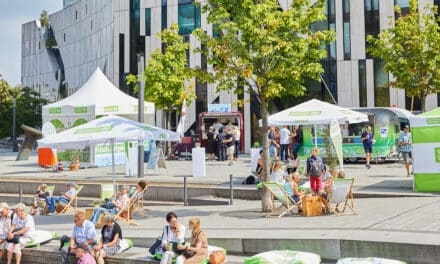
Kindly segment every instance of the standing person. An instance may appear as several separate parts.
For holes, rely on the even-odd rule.
[[[103,264],[105,263],[103,258],[114,255],[118,254],[121,248],[120,243],[122,239],[122,231],[118,223],[114,219],[112,215],[106,215],[104,218],[104,225],[101,232],[101,238],[98,244],[94,246],[92,254],[95,258],[97,264]]]
[[[66,204],[71,200],[75,198],[76,192],[75,185],[73,182],[69,182],[66,186],[67,190],[64,194],[62,191],[61,196],[58,196],[46,197],[46,203],[48,208],[49,214],[53,214],[55,211],[55,207],[57,202],[60,202]]]
[[[287,126],[285,126],[281,129],[280,134],[280,143],[281,147],[280,156],[281,161],[286,161],[288,158],[288,152],[289,154],[288,148],[290,136],[291,134]]]
[[[16,218],[16,216],[9,207],[10,206],[6,203],[0,203],[0,260],[1,260],[3,256],[4,250],[6,247],[5,245],[7,244],[6,240],[12,225],[12,221],[15,216]]]
[[[404,128],[402,133],[400,134],[399,143],[400,148],[405,167],[406,168],[407,176],[410,177],[410,169],[409,160],[411,153],[411,149],[412,139],[411,135],[409,131],[409,127],[407,124]]]
[[[35,225],[34,220],[32,216],[26,213],[26,208],[24,204],[20,203],[16,207],[15,212],[17,217],[14,217],[6,240],[7,242],[7,263],[10,264],[12,263],[13,254],[15,254],[16,264],[20,264],[21,262],[22,249],[26,246],[27,243],[31,241],[31,237],[30,234],[35,231]]]
[[[324,169],[324,165],[323,161],[321,157],[319,157],[319,149],[315,148],[314,150],[313,148],[312,154],[307,160],[307,171],[308,175],[310,178],[310,182],[311,190],[313,195],[319,195],[319,193],[322,188],[322,181],[321,176]]]
[[[173,249],[177,249],[178,245],[184,242],[185,231],[185,226],[179,223],[177,216],[174,212],[169,212],[166,216],[166,220],[168,224],[164,227],[161,241],[163,250],[164,250],[160,264],[171,264],[173,257],[178,256]],[[178,257],[178,261],[175,263],[182,263],[182,257]],[[170,244],[173,244],[171,248]],[[176,246],[173,245],[176,244]]]
[[[229,161],[229,165],[232,165],[233,163],[234,151],[234,138],[232,130],[229,127],[226,128],[226,133],[225,138],[223,141],[224,144],[226,148],[227,157]]]
[[[281,147],[280,144],[280,131],[279,127],[275,127],[274,138],[275,136],[276,148],[276,152],[274,158],[275,160],[279,160],[280,158]]]
[[[225,135],[223,132],[223,128],[220,128],[219,130],[216,138],[217,142],[217,146],[218,156],[217,154],[218,161],[225,161],[226,159],[226,149],[223,143],[224,139],[225,139]]]
[[[372,132],[371,126],[367,125],[369,126],[366,126],[366,130],[362,133],[361,138],[363,144],[366,157],[366,168],[369,169],[371,168],[370,163],[371,154],[373,149],[374,138],[374,134]]]
[[[70,242],[68,246],[62,246],[60,250],[62,259],[62,264],[69,264],[69,257],[70,253],[75,253],[79,245],[87,245],[87,246],[95,244],[96,234],[95,226],[91,222],[85,219],[85,212],[81,210],[77,210],[74,215],[74,226],[72,236],[69,240]]]
[[[303,136],[302,131],[299,126],[295,125],[293,129],[291,134],[292,138],[292,152],[298,154],[299,148],[302,142],[302,140]]]
[[[229,128],[232,132],[234,128],[234,125],[233,125],[231,120],[228,120],[225,128],[228,129]]]
[[[300,160],[295,152],[291,152],[289,157],[288,160],[287,169],[287,173],[290,174],[296,172],[300,166]]]
[[[233,131],[235,147],[234,145],[234,160],[237,160],[239,153],[240,141],[241,137],[241,133],[239,128],[237,127],[239,126],[235,126]]]
[[[219,130],[223,128],[223,126],[217,119],[213,122],[212,126],[214,127],[214,131],[217,136],[220,132]]]
[[[79,244],[75,252],[75,254],[78,259],[78,260],[77,264],[96,264],[95,258],[91,255],[90,256],[88,245],[86,244]],[[102,263],[104,263],[103,261]]]
[[[183,250],[184,264],[199,264],[204,260],[208,258],[208,242],[207,238],[205,234],[201,229],[200,224],[200,219],[197,217],[195,217],[190,219],[188,224],[189,228],[192,232],[189,246],[185,245],[178,246],[178,249]]]
[[[216,136],[214,127],[212,126],[210,126],[207,135],[207,146],[206,151],[208,155],[208,160],[214,160],[215,158],[215,152],[216,144],[215,140]]]
[[[276,149],[278,145],[275,139],[275,126],[274,128],[273,126],[269,128],[268,137],[269,150],[269,154],[270,158],[276,158]]]

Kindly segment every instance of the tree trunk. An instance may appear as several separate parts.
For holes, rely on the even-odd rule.
[[[421,110],[423,114],[425,112],[426,104],[425,106],[426,100],[426,94],[424,93],[422,93],[420,98],[421,100]]]
[[[270,165],[268,161],[269,159],[268,136],[267,137],[268,126],[267,103],[266,99],[264,95],[260,94],[260,105],[262,120],[262,128],[261,139],[263,150],[262,156],[263,162],[263,172],[262,178],[264,182],[269,181],[270,169]],[[272,196],[269,190],[265,187],[263,188],[262,203],[262,212],[269,212],[273,211],[274,206]]]

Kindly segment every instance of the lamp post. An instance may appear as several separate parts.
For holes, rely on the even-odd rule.
[[[13,98],[13,104],[12,121],[12,127],[13,131],[12,132],[13,152],[18,152],[17,136],[16,133],[16,95],[14,95]]]
[[[144,56],[140,54],[137,55],[138,69],[138,83],[139,81],[138,88],[138,120],[140,123],[144,123],[144,80],[143,76],[144,70]],[[138,178],[139,178],[143,177],[144,169],[144,148],[143,144],[144,142],[139,141],[138,150]]]

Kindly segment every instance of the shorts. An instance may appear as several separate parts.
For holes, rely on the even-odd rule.
[[[227,149],[227,154],[228,156],[233,155],[234,155],[234,151],[235,147],[233,144],[232,146],[228,146]]]
[[[411,152],[402,152],[404,151],[401,152],[404,163],[407,164],[409,163],[410,156]]]
[[[301,202],[301,201],[300,197],[299,197],[295,195],[291,196],[291,198],[297,203]]]
[[[365,153],[372,153],[372,145],[364,145],[364,149]]]

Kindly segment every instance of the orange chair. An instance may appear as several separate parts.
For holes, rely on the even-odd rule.
[[[37,150],[38,154],[38,164],[41,168],[48,169],[52,168],[55,169],[57,168],[57,159],[53,152],[51,148],[40,148]]]

